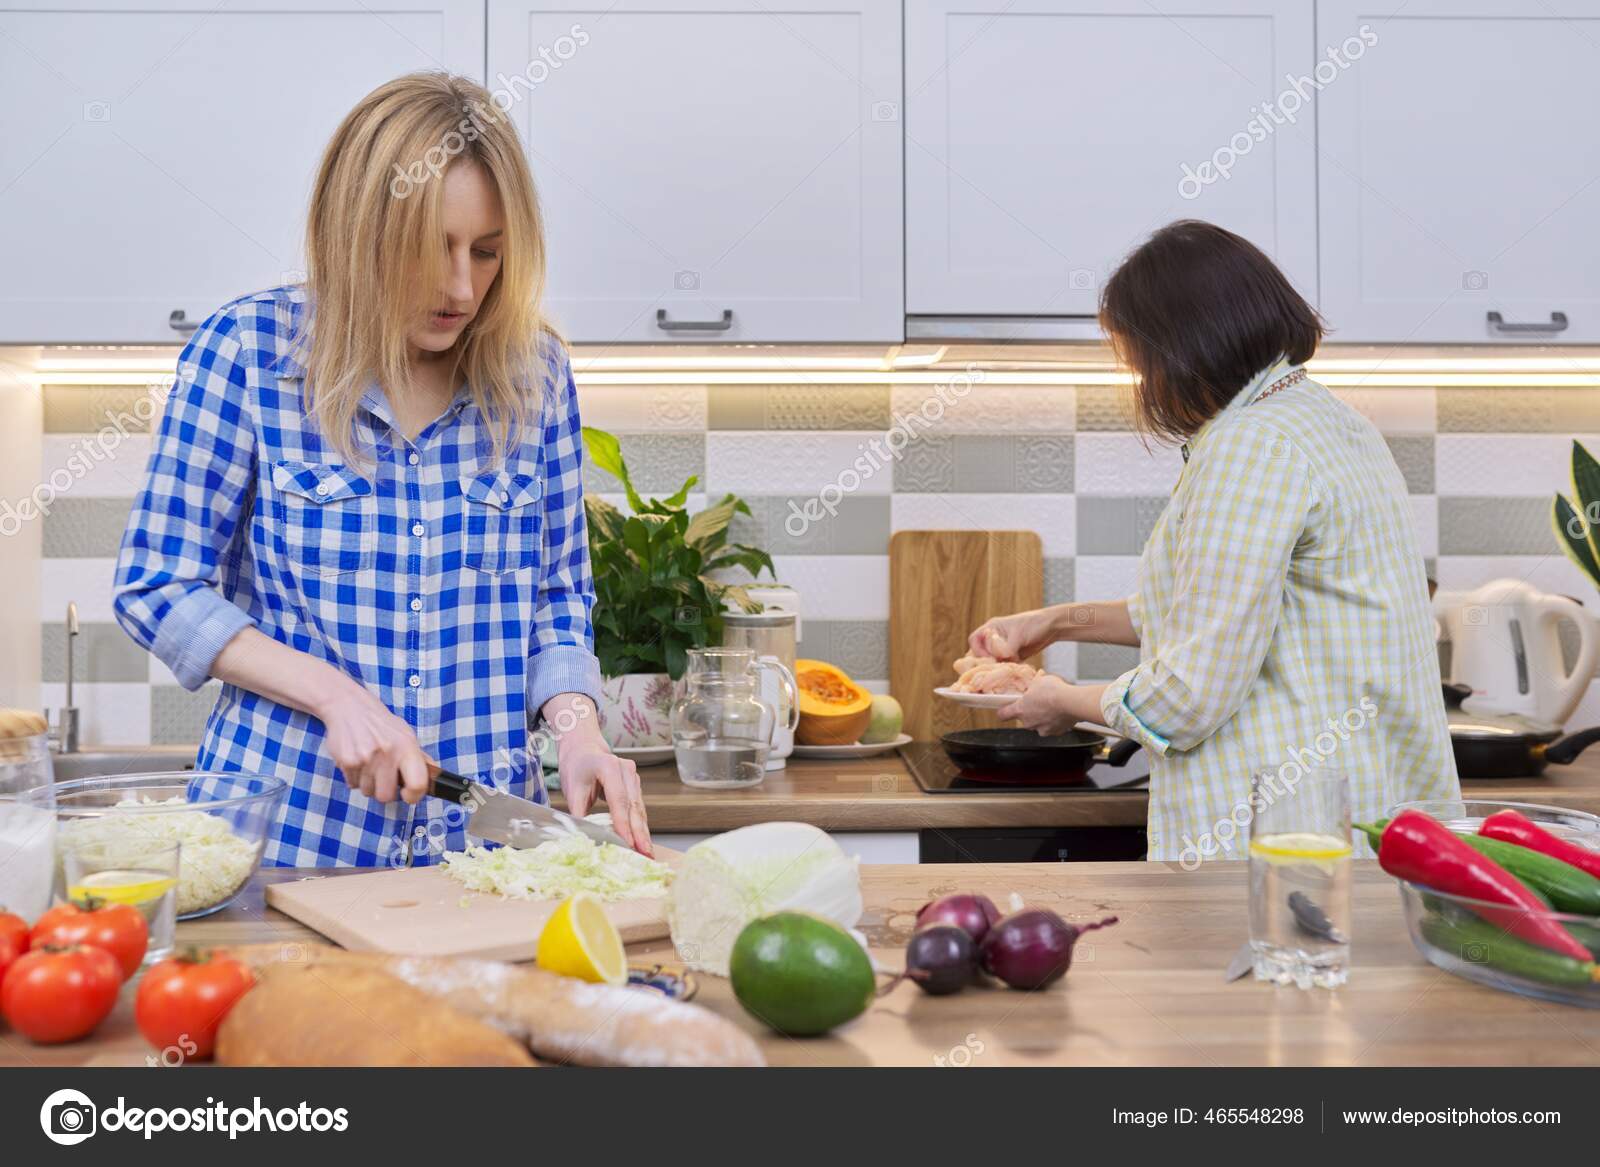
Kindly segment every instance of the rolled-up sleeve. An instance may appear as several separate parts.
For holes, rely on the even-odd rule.
[[[530,655],[527,689],[528,708],[533,716],[553,697],[565,692],[582,693],[599,703],[601,686],[599,663],[593,651],[592,613],[595,601],[583,502],[581,425],[570,363],[563,359],[551,399],[545,410],[542,440],[544,528],[539,590]]]
[[[1291,556],[1316,498],[1306,454],[1268,422],[1244,418],[1217,433],[1185,471],[1195,477],[1186,485],[1173,558],[1174,572],[1171,606],[1159,622],[1160,641],[1146,645],[1141,663],[1107,687],[1100,705],[1107,725],[1159,754],[1193,749],[1234,716],[1259,674],[1280,617]]]
[[[236,534],[255,475],[255,441],[246,403],[248,387],[236,321],[224,310],[205,322],[179,356],[179,373],[166,403],[142,489],[134,503],[120,548],[114,583],[114,615],[130,636],[164,663],[187,690],[198,689],[208,678],[217,654],[242,629],[252,623],[250,617],[221,593],[222,561]]]

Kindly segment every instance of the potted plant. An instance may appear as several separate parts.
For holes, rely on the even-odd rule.
[[[590,556],[596,594],[594,618],[595,648],[603,675],[602,730],[611,746],[624,748],[671,745],[669,714],[675,683],[685,670],[688,649],[722,643],[724,605],[731,600],[747,612],[761,610],[741,586],[714,578],[714,573],[741,567],[753,577],[774,573],[770,555],[758,548],[728,542],[728,527],[735,514],[751,514],[747,503],[731,494],[691,516],[684,504],[698,478],[692,476],[671,497],[643,499],[634,487],[615,435],[584,426],[583,437],[587,458],[622,482],[631,515],[590,494],[585,501]]]

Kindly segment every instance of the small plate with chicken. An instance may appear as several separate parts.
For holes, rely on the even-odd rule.
[[[969,655],[960,658],[952,665],[958,679],[950,685],[936,688],[934,692],[941,697],[974,708],[997,709],[1014,702],[1041,673],[1039,669],[1020,661],[1003,661]]]

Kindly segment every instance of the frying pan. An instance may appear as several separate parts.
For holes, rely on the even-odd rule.
[[[964,772],[1014,779],[1035,776],[1042,782],[1057,780],[1063,775],[1084,774],[1095,763],[1124,766],[1141,746],[1135,739],[1122,739],[1112,746],[1105,735],[1088,730],[1076,729],[1060,735],[1042,736],[1031,730],[1019,728],[965,730],[945,734],[939,739],[948,757]]]
[[[1515,715],[1470,715],[1460,710],[1461,700],[1471,692],[1466,686],[1445,684],[1444,695],[1448,711],[1451,739],[1459,776],[1463,779],[1497,779],[1536,776],[1542,773],[1548,764],[1569,765],[1589,746],[1600,741],[1600,726],[1563,736],[1558,727]]]

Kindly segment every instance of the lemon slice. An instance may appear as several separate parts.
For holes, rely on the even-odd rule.
[[[85,875],[80,882],[68,887],[68,898],[73,901],[92,896],[114,904],[139,906],[157,900],[176,886],[176,878],[149,872],[109,870]]]
[[[591,983],[624,984],[628,978],[624,946],[617,930],[597,900],[588,895],[579,893],[565,900],[546,923],[538,941],[536,960],[538,967],[557,974],[574,977]]]
[[[1250,854],[1272,863],[1325,863],[1350,857],[1352,853],[1351,843],[1336,836],[1309,832],[1287,832],[1253,839],[1250,843]]]

